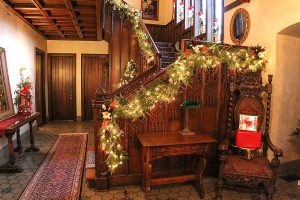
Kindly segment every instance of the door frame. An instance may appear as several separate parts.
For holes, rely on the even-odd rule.
[[[38,92],[41,92],[41,103],[40,101],[41,105],[41,125],[45,124],[47,122],[46,103],[46,82],[45,80],[46,76],[45,71],[46,73],[45,56],[46,55],[44,51],[36,47],[35,50],[35,63],[37,55],[41,55],[41,83],[38,79],[37,81],[37,72],[36,63],[35,64],[35,84],[36,86],[38,82],[41,86],[41,91]],[[36,87],[35,89],[35,96],[36,94]],[[37,102],[38,101],[34,102],[37,103]],[[35,105],[36,107],[36,104]]]
[[[73,70],[74,68],[72,76],[73,78],[73,84],[72,88],[74,96],[73,101],[73,105],[74,113],[73,120],[76,121],[77,112],[76,97],[76,54],[70,53],[47,53],[47,61],[48,69],[47,67],[48,73],[47,79],[48,81],[48,105],[49,117],[49,121],[53,121],[52,104],[52,87],[51,83],[52,77],[52,73],[51,58],[57,56],[66,56],[71,57],[74,59]]]
[[[100,58],[104,58],[108,60],[108,54],[81,54],[81,103],[82,117],[82,121],[86,120],[85,119],[85,113],[84,104],[85,106],[84,102],[85,90],[84,92],[85,84],[84,78],[85,76],[85,72],[83,64],[83,57],[86,56],[99,56]],[[103,76],[105,76],[104,73]],[[104,79],[103,81],[105,81]]]

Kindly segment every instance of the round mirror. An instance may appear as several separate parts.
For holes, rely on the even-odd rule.
[[[232,40],[234,44],[239,45],[243,43],[246,39],[248,35],[250,27],[250,19],[249,14],[245,9],[241,8],[238,8],[234,13],[231,20],[230,27],[230,32],[231,40]]]

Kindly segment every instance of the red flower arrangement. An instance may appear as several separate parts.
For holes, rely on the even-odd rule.
[[[31,97],[32,84],[29,77],[24,78],[23,71],[27,68],[21,68],[20,71],[21,82],[18,85],[17,83],[17,88],[18,88],[14,93],[16,94],[15,101],[15,105],[17,106],[18,110],[18,112],[22,113],[25,112],[31,112],[32,110],[32,95]]]

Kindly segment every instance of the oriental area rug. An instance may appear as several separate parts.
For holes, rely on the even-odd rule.
[[[48,153],[43,162],[36,172],[31,180],[24,190],[19,199],[22,200],[48,200],[52,199],[63,200],[67,199],[70,200],[75,200],[79,199],[80,195],[81,186],[87,141],[87,133],[71,133],[69,134],[63,134],[59,135],[58,139]]]

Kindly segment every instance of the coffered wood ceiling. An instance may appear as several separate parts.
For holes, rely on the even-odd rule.
[[[49,39],[76,40],[101,40],[102,38],[100,20],[100,10],[102,0],[0,0],[6,4],[8,8],[43,36],[44,38]]]

